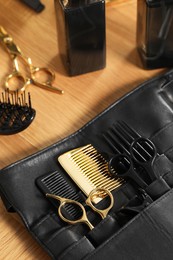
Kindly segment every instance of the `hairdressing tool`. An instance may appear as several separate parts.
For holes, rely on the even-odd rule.
[[[139,213],[142,211],[153,202],[153,200],[143,189],[139,189],[137,194],[124,206],[117,212],[116,213],[118,223],[120,226],[124,226],[129,220],[133,218]]]
[[[38,186],[44,194],[48,194],[47,193],[61,196],[62,197],[68,197],[69,199],[77,201],[81,203],[84,202],[85,198],[80,192],[78,188],[71,180],[71,178],[69,181],[69,177],[63,174],[63,175],[58,171],[54,171],[38,178],[36,182]],[[80,214],[80,212],[76,210],[75,211],[73,206],[67,205],[68,206],[64,208],[64,214],[74,218],[78,217]],[[53,199],[53,203],[55,207],[56,205]]]
[[[131,179],[141,188],[144,189],[148,186],[146,182],[141,178],[135,170],[134,167],[134,165],[131,159],[128,155],[124,154],[118,154],[116,155],[110,159],[109,164],[109,168],[110,172],[112,175],[113,176],[126,179],[126,178]]]
[[[27,57],[23,54],[18,46],[14,43],[13,39],[5,30],[1,25],[0,28],[0,40],[4,45],[12,60],[13,64],[13,71],[6,77],[5,82],[5,87],[9,89],[10,92],[13,92],[17,90],[20,91],[24,91],[28,85],[32,84],[32,83],[36,86],[47,89],[48,90],[57,91],[57,92],[62,94],[63,90],[60,89],[53,86],[52,85],[52,84],[55,79],[55,73],[50,69],[45,67],[39,68],[41,67],[35,67],[32,63],[31,58]],[[29,72],[29,77],[26,76],[20,72],[18,59],[20,58],[26,65]],[[39,75],[43,75],[41,74],[45,74],[46,78],[49,78],[44,81],[43,82],[39,80]],[[20,83],[17,87],[14,87],[14,83],[17,79]]]
[[[0,100],[0,134],[3,135],[8,135],[17,133],[23,130],[29,126],[34,119],[35,117],[36,111],[32,108],[31,103],[31,97],[29,92],[28,95],[28,100],[26,100],[26,95],[24,91],[20,96],[18,93],[10,94],[7,89],[6,91],[1,93]]]
[[[140,166],[141,166],[145,169],[150,180],[151,181],[156,180],[158,176],[156,174],[153,170],[153,164],[157,154],[156,148],[154,144],[148,139],[140,136],[135,130],[128,126],[125,122],[121,121],[118,121],[107,133],[107,137],[106,134],[105,133],[104,137],[106,136],[106,141],[109,141],[113,148],[116,153],[124,153],[130,156],[132,160]]]
[[[135,151],[135,156],[139,157],[141,161],[141,157],[142,159],[142,164],[144,164],[144,167],[147,166],[145,172],[138,172],[135,164],[135,160],[133,160],[126,154],[117,154],[109,161],[109,165],[110,173],[117,178],[117,177],[127,179],[127,178],[133,180],[137,185],[138,190],[141,189],[145,191],[151,198],[155,200],[170,190],[171,188],[159,174],[154,172],[152,165],[153,160],[155,157],[155,149],[151,151],[153,153],[148,153],[148,146],[146,146],[146,150],[144,149],[146,144],[148,145],[149,143],[143,140],[141,141],[146,143],[142,146],[141,147],[139,146],[142,151],[142,153],[140,149],[140,153],[139,155],[138,150]],[[137,149],[138,149],[139,142],[138,141]],[[144,162],[143,159],[147,159]],[[135,146],[134,148],[133,152],[135,150]],[[132,157],[133,159],[133,155],[132,153]],[[111,170],[114,169],[114,171]],[[133,142],[132,145],[133,147]]]
[[[150,140],[146,138],[140,137],[133,141],[130,147],[130,153],[134,161],[145,169],[149,176],[151,181],[152,181],[156,180],[159,176],[158,175],[153,169],[153,164],[155,160],[157,153],[155,145]]]
[[[58,213],[61,219],[66,222],[70,224],[84,223],[92,230],[94,227],[89,220],[87,216],[87,213],[83,205],[77,201],[61,197],[57,195],[51,194],[46,194],[46,196],[54,199],[59,201],[60,203],[58,210]],[[99,214],[102,218],[102,219],[106,218],[107,215],[113,206],[114,202],[114,200],[113,196],[109,190],[103,188],[99,188],[99,187],[90,192],[88,197],[85,202],[92,210]],[[80,218],[73,220],[65,217],[62,210],[63,208],[66,204],[70,205],[72,204],[80,208],[82,212],[82,216]],[[103,209],[100,209],[95,206],[94,207],[93,200],[96,198],[104,198],[106,194],[110,199],[110,204],[107,208]]]
[[[103,133],[103,137],[106,142],[112,150],[113,152],[118,153],[126,153],[129,155],[130,153],[129,148],[132,142],[136,139],[140,137],[141,137],[138,132],[133,129],[133,128],[128,126],[124,121],[117,121],[107,132]]]
[[[111,191],[121,186],[125,182],[121,179],[111,177],[109,173],[108,164],[101,154],[90,144],[89,144],[82,147],[74,149],[63,154],[58,157],[59,162],[64,169],[83,192],[87,196],[89,196],[90,192],[94,189],[98,187],[102,187]],[[93,199],[96,204],[98,202],[103,198],[98,198]]]

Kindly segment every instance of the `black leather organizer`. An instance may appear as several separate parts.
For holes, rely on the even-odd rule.
[[[173,256],[173,146],[173,70],[165,74],[145,82],[116,102],[74,134],[33,155],[23,159],[5,168],[0,171],[0,194],[5,206],[9,212],[18,212],[29,232],[43,247],[53,259],[67,260],[76,259],[149,259],[172,260]],[[100,151],[110,153],[112,148],[102,136],[120,119],[134,129],[139,135],[150,139],[157,148],[157,154],[154,163],[154,171],[159,175],[158,179],[149,185],[145,192],[137,187],[129,180],[113,191],[114,205],[106,218],[102,220],[91,210],[87,209],[88,215],[95,229],[90,230],[85,224],[70,225],[61,220],[58,214],[57,207],[52,201],[45,196],[46,188],[49,183],[54,182],[59,175],[55,193],[61,192],[58,188],[61,182],[66,191],[71,190],[75,197],[84,203],[85,197],[83,193],[70,178],[58,162],[57,157],[72,149],[86,145],[91,144]],[[99,203],[106,203],[106,198]]]

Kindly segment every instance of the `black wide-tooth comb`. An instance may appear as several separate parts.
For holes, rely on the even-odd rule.
[[[24,92],[19,95],[18,91],[14,93],[9,93],[8,89],[6,91],[1,93],[0,98],[0,135],[8,135],[15,134],[27,128],[31,123],[35,117],[36,111],[32,108],[31,101],[31,97],[29,92],[26,99],[26,93]]]
[[[130,147],[133,141],[141,137],[140,134],[126,123],[123,121],[118,121],[110,127],[107,132],[103,133],[103,136],[104,140],[115,153],[124,153],[124,152],[129,155],[130,155]]]

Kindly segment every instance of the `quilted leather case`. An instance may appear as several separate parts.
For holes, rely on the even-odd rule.
[[[9,212],[17,212],[28,230],[31,234],[48,253],[54,259],[66,260],[95,259],[125,259],[132,260],[136,259],[161,260],[172,260],[173,254],[173,151],[173,71],[170,71],[165,74],[145,82],[113,104],[78,131],[64,139],[44,149],[5,168],[0,170],[0,194],[5,206]],[[58,156],[70,150],[90,143],[103,151],[109,151],[110,148],[103,138],[103,133],[107,131],[118,120],[122,120],[135,129],[140,135],[150,139],[154,143],[157,148],[157,156],[154,165],[154,169],[160,176],[161,183],[165,183],[165,188],[163,192],[160,188],[160,182],[154,186],[160,192],[158,197],[141,209],[128,219],[128,213],[121,223],[117,222],[117,214],[123,206],[134,202],[136,191],[129,181],[126,182],[117,189],[113,191],[115,202],[114,206],[108,216],[97,223],[93,217],[94,228],[90,231],[87,226],[82,224],[72,225],[65,223],[59,218],[56,205],[52,204],[40,188],[38,180],[46,176],[50,176],[55,172],[62,176],[77,195],[82,199],[82,194],[80,190],[67,175],[57,160]]]

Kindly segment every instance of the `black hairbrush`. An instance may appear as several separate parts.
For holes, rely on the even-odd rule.
[[[1,93],[0,98],[0,135],[8,135],[17,133],[27,128],[31,123],[35,117],[36,111],[32,108],[31,103],[31,99],[30,94],[29,92],[27,96],[27,100],[26,101],[26,96],[25,92],[24,92],[19,95],[19,93],[17,92],[11,94],[7,89],[6,91]]]

